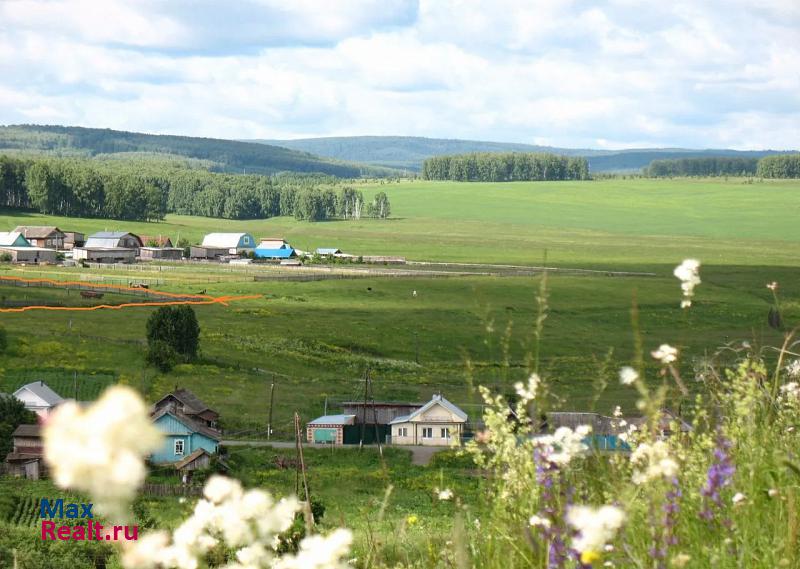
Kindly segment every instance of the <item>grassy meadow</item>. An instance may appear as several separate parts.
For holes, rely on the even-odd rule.
[[[392,203],[392,219],[309,223],[287,218],[235,221],[171,215],[162,223],[133,223],[0,212],[0,231],[22,224],[47,224],[87,232],[116,229],[197,241],[210,231],[248,231],[257,236],[283,236],[297,248],[338,247],[352,254],[399,255],[418,261],[539,265],[593,269],[650,272],[655,276],[578,275],[554,272],[547,274],[547,316],[540,347],[540,373],[548,380],[551,408],[610,412],[616,404],[635,414],[636,391],[618,384],[617,370],[635,357],[630,311],[635,298],[639,308],[639,327],[645,352],[665,342],[681,348],[680,371],[688,378],[719,345],[747,339],[755,348],[779,345],[783,337],[766,323],[773,296],[764,284],[779,281],[784,320],[792,325],[800,314],[800,231],[795,220],[800,200],[800,181],[751,182],[736,178],[663,180],[621,179],[585,182],[483,184],[415,182],[364,185],[363,192],[386,190]],[[305,421],[322,414],[327,398],[332,413],[338,401],[363,397],[363,373],[371,368],[376,399],[425,400],[438,390],[477,420],[484,407],[473,386],[481,384],[507,394],[525,375],[526,358],[534,351],[533,332],[542,277],[482,276],[367,278],[299,282],[253,279],[254,270],[231,270],[226,266],[196,265],[161,272],[157,266],[135,270],[0,266],[0,275],[66,280],[101,279],[116,282],[146,278],[159,279],[165,291],[217,295],[258,295],[257,299],[195,308],[201,328],[201,357],[164,374],[144,365],[145,324],[153,308],[77,312],[32,311],[0,314],[0,324],[9,334],[10,350],[0,357],[0,392],[40,377],[66,395],[90,400],[112,381],[130,384],[152,402],[178,385],[188,387],[222,413],[222,423],[232,432],[264,432],[270,383],[274,381],[276,438],[291,439],[293,413],[297,410]],[[479,510],[483,502],[470,465],[411,466],[405,451],[392,451],[385,466],[372,454],[310,450],[312,492],[327,504],[326,524],[354,527],[360,555],[374,538],[387,542],[408,515],[424,512],[426,519],[416,530],[435,540],[449,532],[452,504],[432,503],[431,491],[446,479],[463,501]],[[293,490],[293,472],[274,467],[277,449],[232,449],[233,473],[249,485],[264,486],[280,494]],[[0,282],[0,301],[43,301],[65,305],[92,304],[72,291],[11,287]],[[673,267],[689,256],[704,263],[692,310],[680,310],[680,283],[672,274]],[[168,524],[181,510],[173,498],[149,504]],[[372,518],[389,482],[395,489],[384,521]],[[130,298],[109,292],[103,301],[126,301]],[[417,562],[427,554],[421,550],[413,553]]]

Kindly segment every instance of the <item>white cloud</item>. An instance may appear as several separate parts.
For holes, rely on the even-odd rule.
[[[0,122],[54,122],[136,130],[234,138],[275,138],[319,135],[394,134],[491,139],[586,147],[675,146],[792,147],[800,130],[800,94],[800,12],[795,1],[676,3],[651,4],[614,0],[591,7],[567,0],[422,0],[418,7],[409,1],[351,0],[323,5],[314,1],[255,0],[230,6],[208,0],[199,2],[21,0],[0,5],[0,67]]]

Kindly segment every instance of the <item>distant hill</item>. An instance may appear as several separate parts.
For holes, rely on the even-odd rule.
[[[381,173],[375,167],[342,162],[283,147],[247,142],[219,139],[166,135],[155,135],[105,129],[43,125],[12,125],[0,127],[0,153],[5,149],[40,152],[65,156],[93,156],[101,154],[145,153],[180,156],[211,162],[213,169],[226,172],[269,174],[285,171],[322,173],[344,177],[357,177],[363,174],[377,175]]]
[[[258,140],[253,142],[281,146],[330,158],[415,171],[419,171],[424,160],[433,156],[479,152],[550,152],[570,156],[584,156],[588,158],[590,170],[594,172],[638,171],[654,160],[661,159],[718,156],[758,158],[778,152],[772,151],[740,151],[725,149],[694,150],[690,149],[639,149],[614,151],[590,149],[571,149],[514,143],[396,136],[353,136],[298,139],[292,140]]]

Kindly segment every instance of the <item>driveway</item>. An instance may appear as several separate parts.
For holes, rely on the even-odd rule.
[[[425,466],[430,462],[432,456],[438,452],[448,449],[450,447],[441,447],[414,445],[403,445],[391,447],[410,451],[412,456],[412,464],[416,465]],[[257,440],[223,440],[220,444],[228,446],[272,447],[276,448],[291,449],[295,448],[295,442],[281,441],[271,441],[259,439]],[[328,445],[309,444],[304,442],[304,448],[329,448]],[[359,449],[358,445],[344,445],[336,447],[343,449]],[[363,445],[366,447],[374,450],[378,449],[378,445]],[[386,448],[390,445],[383,445]]]

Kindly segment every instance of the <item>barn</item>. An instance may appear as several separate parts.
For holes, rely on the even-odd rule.
[[[124,248],[137,250],[143,246],[142,240],[137,235],[126,232],[114,232],[105,231],[95,233],[89,236],[85,243],[84,248],[91,249],[93,248],[104,249]]]
[[[255,239],[250,233],[209,233],[204,237],[200,247],[208,249],[225,250],[227,254],[237,254],[252,251],[255,246]]]

